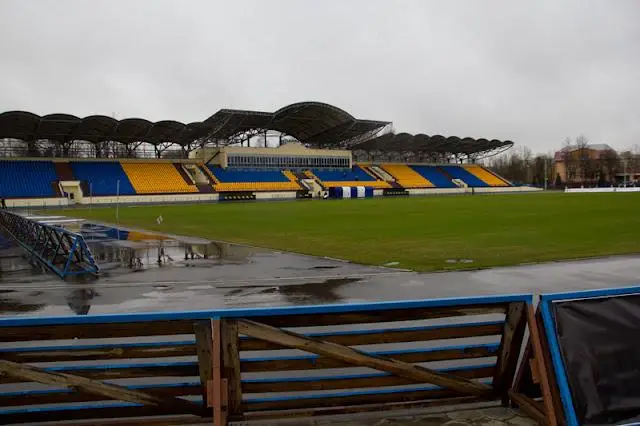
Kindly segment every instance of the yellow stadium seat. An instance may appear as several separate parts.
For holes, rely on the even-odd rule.
[[[122,162],[121,164],[137,194],[187,193],[193,193],[198,192],[197,186],[188,184],[177,170],[173,163],[159,162]]]
[[[464,165],[465,170],[472,174],[490,186],[495,187],[500,187],[511,186],[508,182],[482,167],[474,164],[475,165]]]
[[[432,183],[421,175],[406,165],[398,164],[385,164],[381,166],[387,173],[393,176],[400,185],[405,188],[422,188],[435,187]]]

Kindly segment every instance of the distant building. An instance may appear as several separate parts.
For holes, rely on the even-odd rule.
[[[606,184],[608,185],[616,183],[616,174],[622,171],[620,167],[620,160],[618,154],[612,147],[607,144],[589,144],[584,146],[573,145],[567,146],[555,153],[553,167],[555,179],[570,186],[575,185],[599,185]]]

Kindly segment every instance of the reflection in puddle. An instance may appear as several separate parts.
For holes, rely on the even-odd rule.
[[[332,278],[319,282],[315,282],[293,285],[276,286],[272,285],[257,286],[227,287],[233,289],[226,294],[236,296],[241,296],[244,294],[272,294],[277,293],[285,297],[289,303],[296,304],[303,300],[308,300],[310,295],[319,303],[328,303],[335,302],[342,299],[335,291],[343,285],[361,281],[363,278],[347,278]]]
[[[195,267],[201,266],[208,267],[221,261],[242,263],[247,262],[249,257],[255,250],[219,242],[192,242],[174,239],[168,236],[137,231],[129,231],[107,226],[87,223],[74,223],[69,229],[82,234],[90,248],[103,273],[107,271],[124,267],[136,271],[157,267],[172,266]]]
[[[144,311],[209,309],[226,306],[257,306],[265,303],[284,304],[334,303],[341,300],[338,290],[341,286],[362,280],[362,278],[343,278],[371,272],[371,268],[328,260],[188,237],[180,237],[120,229],[116,227],[88,223],[79,220],[60,223],[64,227],[83,236],[100,268],[99,275],[80,275],[62,280],[28,259],[24,251],[7,238],[0,238],[0,315],[15,315],[41,311],[45,315],[70,313],[82,315],[112,312],[137,312]]]

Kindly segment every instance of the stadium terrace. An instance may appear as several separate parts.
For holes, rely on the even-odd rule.
[[[153,122],[140,118],[117,119],[103,115],[93,115],[83,118],[68,114],[52,114],[41,116],[20,110],[0,113],[0,195],[10,207],[110,203],[179,202],[298,198],[358,198],[378,196],[523,190],[478,164],[477,160],[509,149],[514,142],[465,137],[400,133],[391,132],[391,122],[356,118],[338,107],[318,102],[300,102],[283,107],[274,112],[222,109],[203,121],[186,123],[170,120]]]

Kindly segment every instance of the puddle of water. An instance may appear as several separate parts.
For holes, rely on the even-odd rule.
[[[200,239],[156,234],[79,221],[65,221],[57,224],[83,236],[100,268],[100,274],[71,277],[63,281],[37,265],[31,264],[22,250],[5,237],[0,241],[0,315],[31,314],[58,315],[163,310],[187,310],[269,303],[280,305],[339,302],[341,298],[336,290],[341,286],[362,280],[343,276],[364,276],[384,272],[376,268],[293,254]]]

